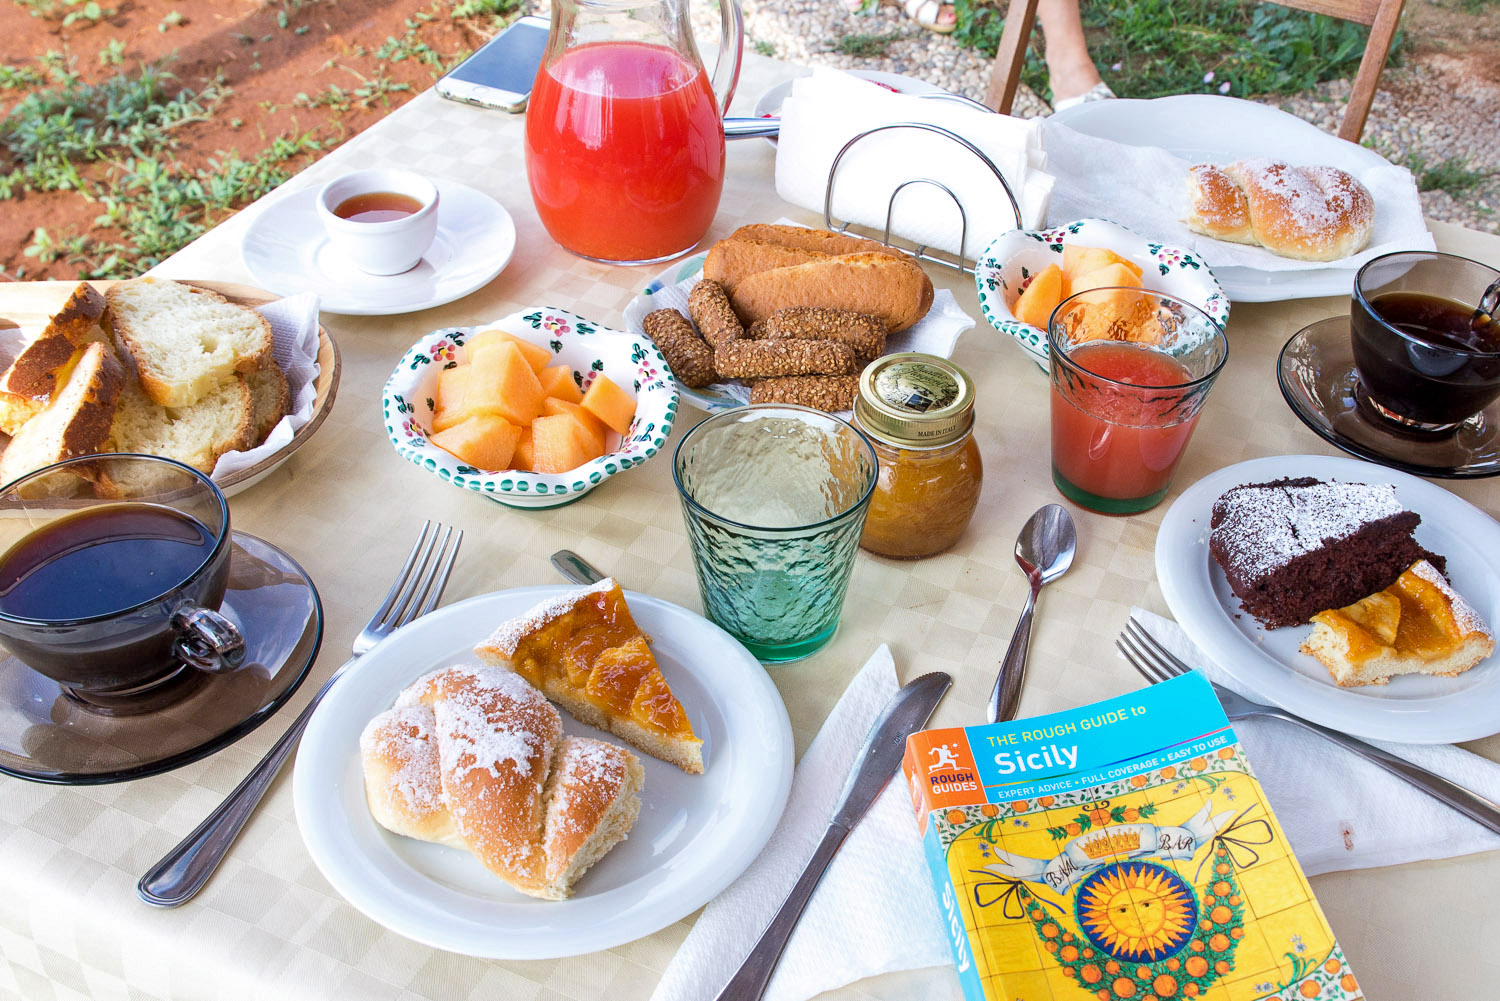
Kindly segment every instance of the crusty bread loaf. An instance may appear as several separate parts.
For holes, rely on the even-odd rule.
[[[544,899],[564,899],[582,873],[627,835],[638,814],[645,770],[632,752],[597,740],[563,736],[558,711],[520,676],[494,667],[450,667],[422,677],[399,695],[394,708],[373,718],[359,740],[367,800],[375,821],[396,834],[467,849],[494,874],[523,893]]]
[[[120,394],[106,451],[150,454],[171,458],[210,474],[220,456],[229,451],[248,449],[255,444],[251,391],[244,378],[234,375],[195,403],[184,407],[162,407],[149,399],[137,381],[130,379]],[[115,476],[131,467],[118,463],[113,472],[103,468],[99,484],[101,494],[116,497],[139,496],[146,485],[115,481]]]
[[[27,473],[67,458],[99,452],[107,443],[118,398],[126,379],[125,369],[106,345],[93,342],[87,346],[66,381],[44,410],[21,428],[0,457],[0,483],[8,483]]]
[[[921,267],[911,261],[883,254],[864,253],[843,255],[792,267],[774,269],[746,277],[738,286],[730,300],[744,325],[768,318],[781,309],[797,306],[847,310],[877,316],[891,333],[901,331],[918,322],[932,305],[933,287]]]
[[[143,389],[153,401],[166,407],[191,405],[235,373],[249,373],[271,360],[272,332],[268,321],[257,312],[231,303],[221,295],[163,279],[143,278],[114,284],[108,291],[106,322],[123,349],[133,357]]]
[[[279,365],[272,360],[245,377],[250,389],[253,408],[253,440],[250,447],[262,443],[277,423],[290,412],[291,404],[289,383]]]
[[[1327,166],[1293,166],[1285,162],[1260,158],[1239,161],[1218,169],[1202,165],[1188,172],[1192,210],[1185,222],[1191,229],[1218,238],[1260,245],[1278,255],[1292,259],[1317,262],[1337,260],[1358,252],[1368,244],[1374,227],[1374,199],[1368,189],[1349,173]],[[1248,225],[1241,223],[1239,211],[1226,183],[1241,191]]]
[[[731,237],[717,242],[710,249],[704,260],[703,277],[720,285],[727,293],[731,293],[744,278],[759,272],[781,267],[788,267],[829,258],[829,254],[754,240]]]
[[[747,240],[778,245],[787,248],[833,256],[861,253],[880,253],[905,259],[911,259],[904,252],[874,240],[824,229],[778,224],[748,224],[737,229],[730,235],[729,240]]]

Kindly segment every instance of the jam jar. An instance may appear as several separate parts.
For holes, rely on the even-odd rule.
[[[903,560],[932,556],[951,547],[960,537],[976,509],[983,479],[980,451],[973,438],[974,382],[956,365],[937,356],[915,352],[887,355],[871,363],[861,374],[854,410],[855,423],[871,440],[879,460],[879,470],[860,544],[871,553]]]

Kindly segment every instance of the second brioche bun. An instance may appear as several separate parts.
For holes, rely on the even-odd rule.
[[[910,260],[874,252],[833,256],[790,267],[780,267],[747,276],[738,283],[730,300],[741,321],[747,325],[768,318],[781,309],[796,306],[847,310],[879,316],[889,333],[904,330],[919,321],[930,309],[934,296],[932,284],[920,267]]]
[[[1277,255],[1291,259],[1318,262],[1338,260],[1363,250],[1373,233],[1374,201],[1369,189],[1350,174],[1329,166],[1294,166],[1281,161],[1259,158],[1239,161],[1223,167],[1199,164],[1190,170],[1189,183],[1192,210],[1185,222],[1191,229],[1219,239],[1261,245]]]

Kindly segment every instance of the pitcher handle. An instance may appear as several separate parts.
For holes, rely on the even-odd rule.
[[[722,115],[727,114],[738,83],[743,54],[744,26],[743,14],[739,0],[720,0],[722,27],[720,48],[712,79],[712,87],[719,104]],[[732,54],[732,59],[726,59],[727,54]]]

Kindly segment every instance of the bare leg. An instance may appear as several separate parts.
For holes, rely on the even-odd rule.
[[[1045,54],[1054,101],[1080,96],[1102,82],[1101,78],[1089,54],[1081,22],[1078,0],[1039,0],[1037,11],[1045,41]]]

